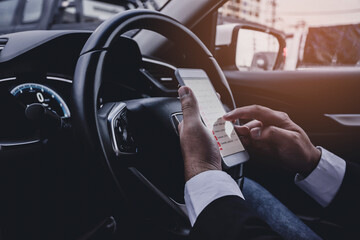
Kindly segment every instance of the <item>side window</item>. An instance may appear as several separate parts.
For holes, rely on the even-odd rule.
[[[43,9],[44,0],[27,0],[25,5],[23,18],[22,22],[26,24],[27,23],[31,23],[36,22],[40,19]]]
[[[3,0],[5,1],[0,1],[0,28],[10,26],[13,20],[14,14],[19,2],[18,0]]]
[[[272,17],[267,15],[269,11],[268,6],[271,1],[267,0],[229,0],[219,9],[216,42],[216,48],[218,52],[215,54],[219,63],[225,68],[238,69],[241,71],[266,71],[282,69],[284,61],[285,34],[270,28],[269,23]]]
[[[319,67],[329,66],[336,67],[360,67],[360,24],[352,24],[350,25],[331,26],[321,27],[309,27],[307,32],[303,34],[303,44],[300,45],[298,63],[298,68]]]
[[[360,1],[317,0],[319,1],[307,0],[300,1],[292,0],[228,0],[218,11],[217,40],[216,49],[220,51],[215,54],[219,63],[226,69],[239,69],[240,71],[289,70],[345,69],[360,69]]]

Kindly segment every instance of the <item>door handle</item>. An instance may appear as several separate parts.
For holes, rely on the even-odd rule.
[[[360,114],[324,114],[324,116],[328,117],[335,121],[341,125],[345,126],[349,126],[353,127],[356,126],[360,127]]]

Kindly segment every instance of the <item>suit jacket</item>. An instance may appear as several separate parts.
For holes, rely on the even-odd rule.
[[[242,198],[235,196],[227,196],[218,199],[209,204],[199,215],[191,232],[190,239],[219,239],[224,240],[231,239],[282,239],[271,228],[246,206],[245,202]],[[327,219],[333,222],[344,226],[349,236],[358,235],[360,226],[359,218],[360,216],[360,166],[351,162],[347,162],[345,175],[339,191],[336,196],[328,207],[324,208],[323,218]]]
[[[225,196],[214,201],[205,208],[198,217],[192,230],[190,235],[190,239],[218,240],[239,239],[281,239],[271,228],[246,206],[245,200],[237,196]]]
[[[344,227],[348,234],[352,236],[360,236],[360,175],[360,165],[351,162],[347,162],[345,175],[341,186],[338,193],[328,207],[324,208],[324,213],[322,218],[338,224]]]

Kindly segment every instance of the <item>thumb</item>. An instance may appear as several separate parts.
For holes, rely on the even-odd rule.
[[[186,122],[196,121],[200,121],[200,116],[198,104],[194,94],[193,93],[189,87],[185,86],[182,86],[178,91],[181,103],[183,115],[183,120],[186,124]]]

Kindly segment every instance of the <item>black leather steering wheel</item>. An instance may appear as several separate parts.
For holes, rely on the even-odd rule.
[[[168,228],[175,228],[169,223],[173,220],[178,232],[186,233],[189,225],[187,217],[180,204],[183,194],[184,179],[183,174],[183,164],[178,137],[174,128],[171,115],[181,112],[181,107],[177,98],[147,98],[120,102],[106,103],[99,107],[98,96],[102,82],[105,60],[115,45],[119,43],[120,36],[127,31],[135,29],[145,29],[156,32],[173,41],[177,47],[191,53],[191,57],[199,64],[195,67],[205,70],[210,77],[215,88],[222,95],[222,99],[230,108],[234,107],[233,98],[228,84],[219,66],[211,53],[195,34],[175,20],[158,12],[143,10],[132,10],[121,13],[106,21],[94,31],[86,43],[77,62],[73,87],[73,120],[82,136],[90,145],[94,149],[98,151],[105,161],[119,188],[132,204],[143,207],[141,211],[147,211]],[[141,189],[135,192],[134,188]]]

